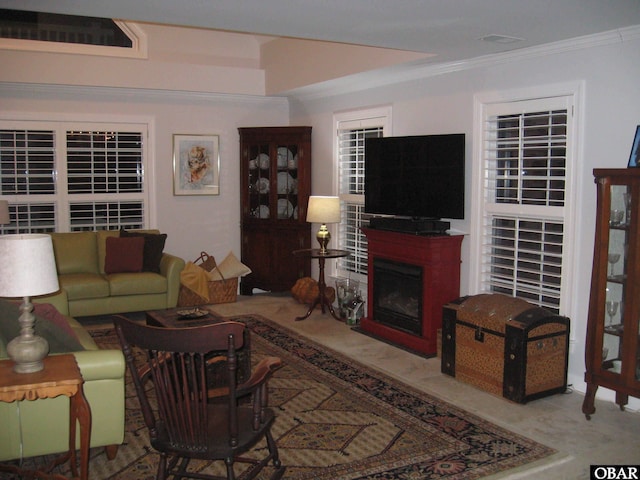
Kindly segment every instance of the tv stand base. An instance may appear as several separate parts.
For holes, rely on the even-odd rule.
[[[450,229],[450,222],[437,219],[419,219],[388,217],[375,217],[370,219],[370,228],[381,230],[393,231],[418,235],[432,235],[436,234],[443,235]]]

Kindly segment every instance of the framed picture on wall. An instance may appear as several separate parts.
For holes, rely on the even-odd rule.
[[[173,134],[174,195],[219,195],[219,171],[220,167],[219,148],[219,135],[201,135]]]
[[[640,137],[640,125],[638,125],[636,130],[632,147],[628,164],[628,167],[640,167],[639,163]]]

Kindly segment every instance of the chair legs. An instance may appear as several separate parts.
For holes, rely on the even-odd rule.
[[[160,453],[159,458],[158,468],[157,471],[156,480],[166,480],[167,476],[167,455],[163,453]]]
[[[273,464],[277,472],[281,470],[283,472],[278,476],[273,476],[274,479],[281,477],[285,470],[282,466],[279,456],[277,445],[273,438],[270,430],[268,430],[265,435],[269,452],[272,459]]]
[[[281,463],[276,442],[274,440],[270,430],[265,431],[265,437],[269,454],[266,457],[259,461],[244,459],[240,457],[236,458],[226,458],[225,462],[227,473],[227,480],[235,480],[236,478],[234,470],[234,465],[235,461],[242,461],[252,463],[254,464],[248,471],[243,473],[243,478],[250,480],[254,479],[270,462],[273,464],[274,470],[268,480],[278,480],[282,478],[286,469]]]
[[[286,469],[282,464],[279,458],[278,448],[270,430],[265,431],[265,439],[267,444],[268,454],[266,457],[258,461],[240,457],[236,458],[233,457],[224,459],[227,480],[236,480],[234,469],[234,465],[236,461],[252,463],[253,465],[248,472],[244,472],[243,476],[250,480],[255,478],[262,470],[265,467],[272,463],[274,470],[268,480],[278,480],[282,478]],[[187,473],[187,467],[191,458],[171,456],[165,453],[159,453],[159,459],[156,480],[165,480],[170,477],[174,480],[180,480],[184,478],[194,478]],[[220,478],[222,477],[214,476],[210,478]],[[205,478],[205,474],[198,478]]]
[[[225,462],[227,473],[227,480],[235,480],[235,475],[233,467],[234,463],[234,459],[232,458],[227,458],[226,457]]]

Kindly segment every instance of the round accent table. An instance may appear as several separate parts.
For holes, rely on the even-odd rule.
[[[306,314],[295,319],[297,321],[303,320],[309,317],[317,305],[320,304],[322,313],[325,314],[325,305],[333,317],[338,320],[342,321],[339,315],[336,314],[331,303],[325,296],[325,291],[326,285],[324,275],[325,261],[328,259],[334,259],[349,256],[350,252],[345,250],[331,249],[327,249],[326,253],[321,253],[320,249],[302,249],[293,251],[293,256],[304,257],[309,257],[313,259],[318,259],[319,263],[319,277],[318,281],[319,293],[318,297],[314,300]]]

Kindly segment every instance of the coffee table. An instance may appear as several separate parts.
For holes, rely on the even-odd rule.
[[[231,321],[212,312],[205,306],[198,307],[178,307],[158,310],[146,311],[146,321],[147,325],[165,328],[181,328],[201,326]],[[237,350],[238,359],[237,380],[239,384],[248,380],[251,374],[251,339],[250,330],[248,327],[243,330],[243,336],[244,344],[242,348]],[[219,378],[226,374],[224,370],[224,365],[219,363],[214,367],[209,370],[209,374]],[[195,310],[201,311],[205,314],[196,318],[184,318],[183,312]],[[225,352],[212,352],[207,356],[214,357]]]
[[[207,314],[196,318],[183,318],[182,312],[193,311],[197,307],[179,307],[155,310],[145,312],[147,325],[168,328],[180,328],[204,325],[226,321],[223,317],[213,313],[205,306],[200,306],[196,309]]]

